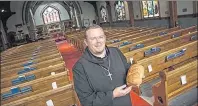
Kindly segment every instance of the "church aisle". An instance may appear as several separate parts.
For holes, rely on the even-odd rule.
[[[77,62],[81,55],[81,52],[76,49],[73,45],[69,43],[65,40],[63,41],[61,41],[56,43],[58,48],[58,49],[60,52],[65,62],[65,64],[67,68],[68,69],[69,69],[70,80],[72,80],[72,75],[73,77],[72,73],[72,69],[73,65]]]
[[[56,43],[59,51],[60,51],[61,54],[65,62],[66,67],[69,69],[70,80],[72,80],[72,68],[76,62],[77,62],[81,55],[81,52],[71,44],[69,43],[65,40],[63,41],[61,41]],[[133,97],[132,102],[133,106],[152,106],[144,100],[133,92],[131,91],[130,95],[131,97],[132,99]]]

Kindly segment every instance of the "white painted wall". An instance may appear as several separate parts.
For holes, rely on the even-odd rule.
[[[169,7],[169,2],[167,1],[160,0],[159,3],[160,11],[161,17],[169,17],[170,16]]]
[[[68,12],[67,11],[63,6],[58,3],[51,3],[49,4],[44,4],[39,6],[36,11],[34,15],[35,23],[36,21],[36,26],[39,25],[43,25],[44,23],[43,22],[42,13],[43,9],[47,6],[53,6],[57,8],[60,12],[60,19],[62,20],[66,20],[70,19],[69,16]]]
[[[115,13],[115,9],[114,6],[115,1],[110,1],[111,9],[112,21],[116,21]]]
[[[193,1],[177,1],[177,11],[178,15],[184,15],[189,14],[193,14]],[[187,8],[187,12],[183,12],[184,7],[185,8]]]
[[[11,31],[15,31],[16,33],[16,29],[15,25],[18,24],[22,24],[23,23],[22,20],[22,12],[23,2],[25,1],[11,1],[10,4],[10,8],[12,12],[16,12],[16,14],[15,14],[10,17],[8,18],[10,19],[8,19],[6,24],[8,28],[8,32]],[[23,30],[24,34],[29,34],[28,30],[26,25],[23,25]]]
[[[141,12],[140,1],[133,1],[133,9],[134,15],[134,19],[141,19]]]
[[[93,23],[93,20],[97,20],[95,19],[96,17],[95,10],[92,4],[86,2],[80,1],[79,0],[80,7],[81,5],[82,13],[84,14],[81,14],[81,19],[83,24],[83,19],[89,19],[90,25],[94,24]]]
[[[126,16],[126,20],[130,20],[129,16],[128,3],[125,1],[124,0],[125,10]]]

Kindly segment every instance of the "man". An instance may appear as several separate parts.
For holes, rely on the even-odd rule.
[[[126,79],[127,71],[130,66],[127,62],[126,59],[119,49],[105,46],[106,38],[102,28],[98,25],[94,25],[86,29],[85,39],[84,42],[87,46],[83,54],[79,60],[77,62],[73,68],[74,86],[79,99],[82,105],[83,106],[131,106],[131,104],[129,92],[130,92],[132,87],[126,87]]]

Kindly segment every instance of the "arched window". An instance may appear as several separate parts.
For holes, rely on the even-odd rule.
[[[142,8],[143,12],[142,10],[143,14],[142,12],[144,18],[153,17],[159,17],[159,8],[158,1],[156,0],[152,0],[154,1],[142,1]]]
[[[125,9],[124,1],[116,1],[115,4],[115,8],[116,16],[117,20],[126,20],[126,16]]]
[[[100,9],[101,16],[102,20],[102,22],[107,22],[107,14],[106,10],[104,6],[101,6]]]
[[[48,7],[44,10],[44,11],[42,15],[43,15],[43,19],[45,24],[54,23],[55,22],[59,22],[60,20],[59,11],[56,9],[50,6]]]

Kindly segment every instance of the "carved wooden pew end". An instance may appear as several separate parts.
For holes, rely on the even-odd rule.
[[[176,97],[190,90],[195,87],[197,87],[197,75],[195,74],[193,74],[197,72],[197,60],[195,60],[189,63],[186,63],[181,66],[180,65],[177,69],[171,70],[173,71],[165,70],[160,72],[159,75],[161,79],[161,81],[155,84],[152,88],[153,93],[155,101],[154,102],[154,106],[168,106],[170,101]]]

